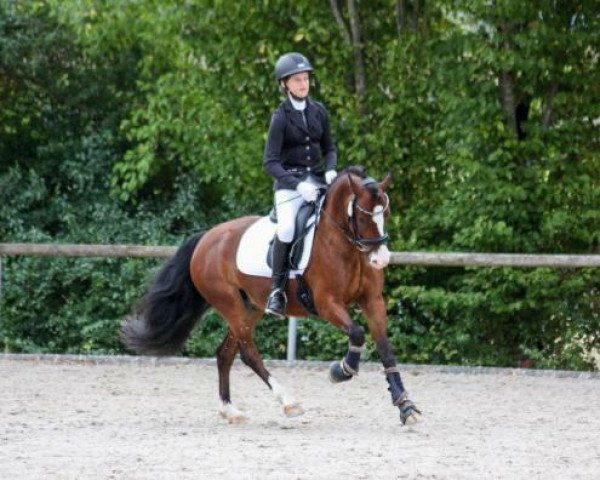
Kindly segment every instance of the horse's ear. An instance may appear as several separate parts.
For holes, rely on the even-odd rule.
[[[388,188],[392,180],[393,174],[391,170],[390,170],[385,177],[379,184],[380,188],[384,191]]]
[[[356,184],[352,176],[353,175],[348,175],[348,177],[347,178],[351,193],[348,203],[347,208],[347,213],[348,217],[353,217],[354,207],[354,201],[355,203],[357,189],[360,188]]]
[[[350,189],[352,193],[356,196],[357,188],[359,188],[359,186],[355,184],[355,182],[352,176],[353,175],[348,175],[347,178]]]

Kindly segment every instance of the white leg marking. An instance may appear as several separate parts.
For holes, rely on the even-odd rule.
[[[291,417],[302,415],[305,412],[302,408],[285,389],[282,385],[277,382],[273,376],[269,376],[268,382],[276,399],[283,405],[286,416]]]
[[[284,405],[295,403],[292,397],[290,396],[282,385],[278,383],[276,379],[271,375],[268,380],[270,386],[275,397],[279,401]]]

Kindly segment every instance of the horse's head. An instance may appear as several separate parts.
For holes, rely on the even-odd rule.
[[[332,199],[336,210],[343,207],[342,222],[339,214],[335,216],[338,220],[338,227],[343,229],[347,239],[361,251],[368,255],[370,266],[381,270],[389,264],[390,253],[386,245],[389,236],[385,233],[385,222],[390,212],[389,198],[385,192],[391,181],[391,172],[380,182],[366,176],[360,168],[350,167],[342,172],[332,187]]]

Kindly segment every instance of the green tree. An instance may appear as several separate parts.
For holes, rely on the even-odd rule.
[[[0,235],[2,240],[147,243],[178,243],[185,234],[241,214],[267,212],[271,201],[270,181],[262,169],[262,150],[270,114],[280,100],[271,69],[282,52],[300,50],[314,61],[317,73],[313,93],[329,107],[341,165],[364,164],[374,177],[395,171],[389,228],[393,249],[510,252],[598,253],[600,241],[600,167],[598,142],[599,20],[596,1],[425,1],[417,0],[232,2],[201,0],[12,2],[0,5]],[[598,345],[600,277],[596,270],[391,268],[386,285],[393,341],[402,361],[510,365],[527,362],[550,367],[590,368],[584,353]],[[120,317],[129,310],[157,262],[129,262],[11,259],[7,265],[0,338],[11,349],[66,351],[118,351],[115,334]],[[308,359],[333,355],[342,336],[318,322],[303,322],[300,350]],[[187,354],[210,355],[222,328],[212,315],[190,344]],[[261,330],[268,355],[280,357],[286,329],[267,321]]]

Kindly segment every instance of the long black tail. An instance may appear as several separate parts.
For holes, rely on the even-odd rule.
[[[205,232],[200,232],[188,238],[171,259],[167,261],[158,273],[134,314],[124,320],[120,332],[120,337],[124,344],[138,353],[157,355],[166,355],[175,353],[182,347],[193,328],[203,314],[210,306],[199,293],[192,282],[189,271],[191,258],[197,243]]]

